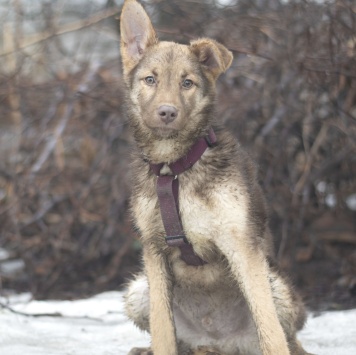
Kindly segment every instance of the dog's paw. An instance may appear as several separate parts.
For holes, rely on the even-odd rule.
[[[153,355],[153,353],[151,349],[149,348],[132,348],[128,354],[129,355]]]
[[[194,350],[193,355],[223,355],[215,350],[209,347],[210,348],[204,347],[200,347],[196,350]]]

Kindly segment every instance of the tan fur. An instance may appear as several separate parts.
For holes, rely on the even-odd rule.
[[[158,41],[153,28],[144,9],[134,0],[126,0],[121,17],[121,49],[125,80],[128,90],[127,107],[131,125],[138,149],[132,165],[134,184],[131,206],[136,225],[141,234],[144,251],[144,273],[139,275],[130,283],[126,299],[126,312],[137,326],[150,332],[152,340],[151,349],[133,349],[129,354],[180,355],[241,355],[258,354],[269,355],[306,354],[296,339],[296,332],[303,326],[305,315],[302,303],[285,278],[281,276],[274,262],[271,233],[268,228],[265,204],[262,192],[256,181],[256,168],[248,156],[232,136],[217,124],[214,110],[215,96],[215,80],[231,65],[232,55],[223,45],[206,38],[195,40],[189,45]],[[212,125],[217,135],[217,145],[209,148],[192,168],[179,175],[180,190],[179,195],[180,216],[187,238],[198,255],[209,263],[198,267],[186,265],[180,258],[180,249],[167,247],[155,188],[156,178],[149,168],[148,161],[155,163],[170,163],[185,155],[192,144],[206,133]],[[162,118],[162,107],[174,109],[174,119],[167,121]],[[165,164],[160,173],[171,174],[169,167]]]

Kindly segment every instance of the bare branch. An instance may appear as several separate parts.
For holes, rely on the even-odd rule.
[[[68,33],[72,32],[89,27],[103,20],[116,15],[119,11],[119,9],[115,7],[100,12],[86,19],[67,24],[58,29],[55,33],[47,31],[40,33],[27,37],[24,41],[19,43],[16,49],[11,49],[0,52],[0,57],[8,55],[14,53],[14,51],[22,50],[33,45],[38,44],[47,40],[53,37],[62,35]]]

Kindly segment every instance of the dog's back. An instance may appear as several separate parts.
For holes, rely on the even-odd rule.
[[[127,297],[127,312],[137,325],[151,333],[154,355],[203,353],[212,350],[219,354],[306,354],[296,340],[296,331],[302,327],[304,320],[304,310],[301,302],[274,264],[271,234],[268,228],[265,202],[256,178],[256,169],[249,157],[234,138],[219,125],[214,109],[216,79],[231,65],[232,55],[224,46],[210,39],[194,40],[189,46],[168,42],[158,42],[151,24],[142,7],[135,0],[127,0],[121,18],[121,47],[125,79],[128,89],[128,113],[138,149],[133,164],[134,187],[131,205],[136,224],[142,236],[145,273],[131,283]],[[199,266],[188,265],[182,258],[183,248],[168,246],[163,208],[175,208],[179,204],[179,222],[184,230],[185,241],[204,263]],[[216,142],[207,146],[195,163],[177,174],[174,169],[174,163],[191,154],[192,147],[212,130],[216,133]],[[172,207],[162,207],[157,184],[161,176],[179,180],[179,197]],[[134,350],[132,354],[143,354],[142,350]],[[157,172],[151,166],[160,166]]]

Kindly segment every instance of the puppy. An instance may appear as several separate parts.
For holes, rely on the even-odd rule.
[[[269,355],[306,354],[296,338],[296,332],[303,327],[305,319],[304,307],[299,297],[280,273],[274,260],[271,234],[268,227],[265,201],[260,187],[257,182],[255,165],[233,136],[220,126],[214,110],[216,79],[232,65],[232,53],[220,43],[208,38],[197,39],[186,45],[169,42],[159,42],[148,16],[140,4],[134,0],[126,0],[121,15],[121,51],[124,78],[127,88],[127,109],[130,123],[137,146],[132,168],[134,180],[131,208],[143,245],[144,271],[130,283],[126,297],[126,312],[138,327],[149,332],[152,340],[150,349],[132,349],[131,354],[175,355],[180,354]]]

